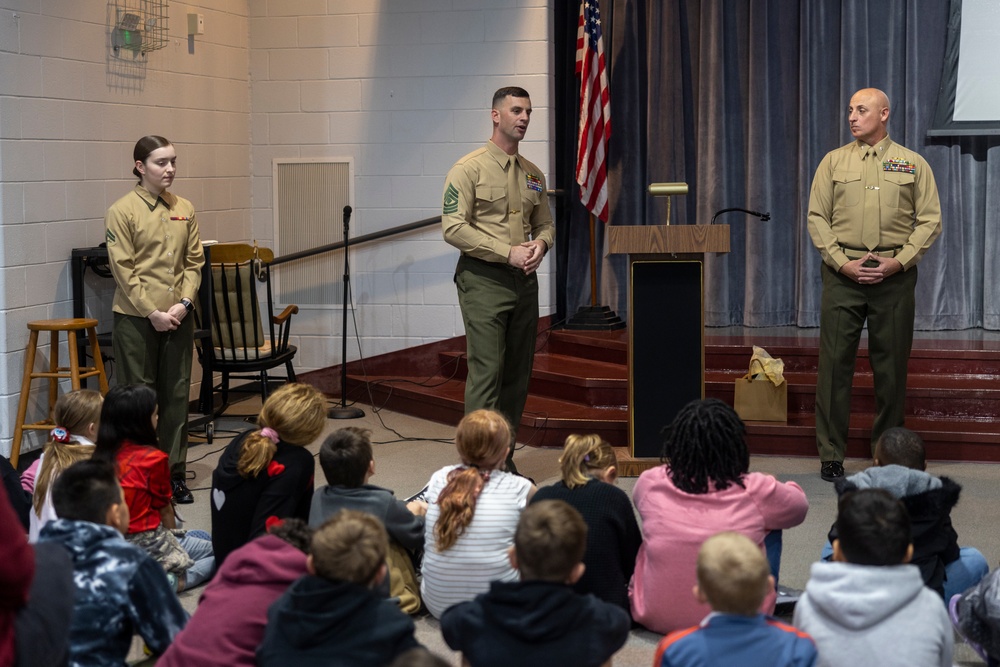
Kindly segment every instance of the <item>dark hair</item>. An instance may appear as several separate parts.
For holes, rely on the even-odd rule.
[[[841,551],[848,562],[853,564],[882,566],[902,564],[912,540],[910,518],[904,505],[884,489],[864,489],[848,492],[840,497],[838,505],[838,516],[835,524]]]
[[[582,561],[585,551],[587,539],[587,526],[578,510],[562,500],[544,500],[531,504],[521,513],[515,533],[514,543],[518,567],[522,581],[537,580],[565,583],[576,565]]]
[[[108,510],[113,504],[124,502],[114,465],[105,461],[86,460],[77,462],[64,469],[52,486],[52,502],[56,513],[60,518],[101,524],[105,523]]]
[[[288,517],[281,520],[266,529],[267,533],[283,540],[308,555],[311,543],[314,530],[308,523],[300,519],[292,517]]]
[[[321,446],[319,453],[319,460],[328,484],[356,488],[364,484],[366,474],[373,459],[373,453],[370,441],[370,431],[356,427],[346,427],[337,430],[328,435]]]
[[[660,459],[668,465],[671,479],[678,488],[688,493],[701,494],[709,492],[711,482],[716,490],[723,490],[734,484],[744,486],[743,477],[749,469],[749,451],[746,444],[744,424],[732,408],[717,398],[691,401],[681,409],[671,423],[661,431],[665,438]]]
[[[133,151],[133,162],[145,162],[149,155],[156,150],[172,144],[162,136],[152,135],[147,135],[136,142]],[[132,173],[141,180],[142,175],[134,165]]]
[[[518,98],[530,98],[530,96],[526,90],[520,87],[512,86],[499,88],[494,94],[492,101],[492,108],[498,108],[504,99],[508,96]]]
[[[886,430],[880,437],[876,446],[876,453],[881,465],[895,464],[918,470],[926,470],[925,447],[922,438],[916,433],[904,427],[894,427]]]
[[[140,445],[157,446],[157,435],[152,423],[153,414],[157,406],[157,395],[153,389],[145,385],[121,385],[113,387],[107,394],[103,403],[93,459],[114,462],[118,451],[126,440]]]

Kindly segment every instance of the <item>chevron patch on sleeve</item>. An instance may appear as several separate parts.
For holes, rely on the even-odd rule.
[[[443,206],[443,214],[452,214],[456,213],[458,209],[459,195],[458,191],[453,184],[449,183],[444,193]]]

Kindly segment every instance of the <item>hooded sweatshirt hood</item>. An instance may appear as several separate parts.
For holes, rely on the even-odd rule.
[[[64,519],[58,519],[45,525],[41,534],[45,541],[56,542],[60,544],[68,551],[75,566],[85,563],[95,549],[102,548],[107,540],[120,541],[122,545],[128,545],[121,533],[111,526],[83,521],[75,521]]]
[[[923,471],[893,464],[888,466],[871,467],[861,472],[846,478],[846,481],[852,483],[859,489],[879,488],[887,491],[897,498],[902,498],[937,489],[942,487],[942,479]]]
[[[303,649],[328,643],[356,622],[356,616],[369,606],[373,595],[368,589],[346,581],[327,581],[314,576],[304,576],[293,584],[288,593],[285,605],[278,612],[277,620],[290,644],[296,648]],[[336,599],[338,604],[330,604],[331,599]]]
[[[233,586],[246,585],[266,586],[271,585],[286,586],[306,573],[306,554],[278,537],[271,535],[265,535],[232,552],[227,558],[224,567],[219,570],[218,579]]]
[[[481,598],[484,622],[501,628],[510,635],[522,641],[535,644],[549,642],[565,636],[583,623],[588,610],[575,602],[579,597],[570,586],[540,581],[529,581],[521,583],[492,582],[490,595]]]
[[[877,625],[912,602],[925,587],[917,566],[908,565],[886,566],[869,566],[838,562],[817,562],[812,565],[811,576],[806,588],[809,601],[833,623],[850,630],[857,630]]]

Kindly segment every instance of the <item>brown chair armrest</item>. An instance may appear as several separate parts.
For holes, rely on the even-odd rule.
[[[298,305],[292,305],[286,306],[284,310],[280,314],[273,317],[274,324],[282,324],[292,316],[290,315],[297,314],[299,311]]]

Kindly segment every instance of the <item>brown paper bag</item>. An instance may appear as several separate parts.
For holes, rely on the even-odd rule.
[[[787,381],[782,381],[780,385],[775,386],[765,375],[759,374],[755,378],[753,374],[749,373],[735,381],[735,392],[734,409],[741,419],[745,421],[766,421],[787,422]]]

